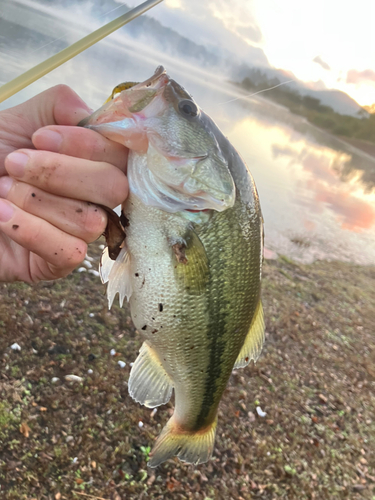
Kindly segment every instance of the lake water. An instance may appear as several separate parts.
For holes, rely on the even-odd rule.
[[[308,124],[303,118],[293,115],[287,110],[259,97],[234,99],[243,95],[227,82],[225,74],[208,72],[190,61],[177,60],[130,39],[124,28],[52,72],[0,105],[0,110],[15,105],[60,82],[69,85],[93,108],[99,107],[108,96],[116,84],[126,80],[141,81],[150,76],[159,64],[164,65],[170,74],[192,94],[198,103],[216,122],[243,157],[254,177],[258,188],[265,222],[265,244],[268,249],[303,262],[310,262],[316,259],[335,259],[365,264],[375,264],[375,159],[342,141]],[[55,6],[49,7],[30,0],[0,0],[0,84],[5,83],[103,24],[86,12],[90,4],[81,4],[67,11]],[[113,17],[123,12],[117,11]]]

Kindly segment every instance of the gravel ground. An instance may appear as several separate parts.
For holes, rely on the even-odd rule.
[[[133,402],[126,391],[130,365],[135,359],[142,340],[132,324],[127,308],[108,311],[104,290],[98,277],[87,269],[76,272],[67,279],[31,287],[23,284],[0,284],[0,499],[89,499],[114,500],[131,499],[270,500],[375,499],[375,268],[323,261],[301,266],[282,257],[265,263],[263,293],[266,324],[266,345],[258,363],[233,373],[221,404],[214,456],[210,462],[196,467],[171,460],[156,469],[149,469],[146,464],[150,448],[173,411],[173,402],[152,411]],[[98,242],[90,248],[94,269],[100,251]]]

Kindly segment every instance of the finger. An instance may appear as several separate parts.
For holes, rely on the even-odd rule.
[[[12,203],[6,200],[0,199],[0,230],[12,240],[21,246],[36,254],[49,263],[53,268],[53,277],[59,277],[64,276],[70,272],[81,263],[85,256],[87,251],[87,244],[82,240],[74,236],[68,235],[48,222],[42,219],[23,211]]]
[[[126,176],[116,167],[108,163],[102,162],[97,162],[44,151],[20,150],[9,155],[5,161],[5,166],[10,176],[55,195],[70,198],[82,200],[104,205],[111,208],[120,204],[126,199],[128,192],[128,184]]]
[[[128,153],[128,149],[118,143],[111,141],[100,134],[92,130],[79,127],[48,126],[38,130],[34,134],[32,138],[33,143],[36,149],[49,151],[89,160],[106,162],[116,166],[125,172],[126,168]]]
[[[58,85],[41,93],[27,101],[21,104],[3,111],[1,116],[6,124],[6,134],[3,138],[4,146],[0,152],[0,175],[3,175],[2,169],[4,160],[7,154],[16,149],[21,148],[33,148],[31,138],[33,133],[40,128],[49,125],[76,125],[84,118],[90,115],[92,112],[82,99],[70,88],[65,85]]]
[[[0,179],[0,197],[5,198],[24,211],[45,220],[66,233],[84,240],[87,244],[94,241],[104,232],[106,225],[107,217],[104,211],[95,205],[87,202],[65,198],[48,193],[28,184],[16,181],[9,177],[5,176]]]

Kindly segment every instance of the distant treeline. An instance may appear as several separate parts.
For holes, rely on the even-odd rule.
[[[360,116],[360,111],[358,118],[351,116],[337,113],[330,107],[322,104],[319,99],[306,95],[302,95],[297,91],[291,89],[285,86],[281,86],[275,89],[267,91],[267,98],[268,98],[290,109],[291,112],[306,117],[309,122],[334,134],[369,141],[375,144],[375,114]],[[277,78],[270,79],[256,69],[252,78],[248,77],[244,78],[240,85],[248,91],[254,92],[275,86],[281,83]]]

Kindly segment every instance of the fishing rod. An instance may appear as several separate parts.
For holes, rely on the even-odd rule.
[[[118,29],[141,15],[164,0],[148,0],[138,6],[108,23],[102,27],[54,55],[0,87],[0,103],[7,99],[51,71],[74,57]]]

